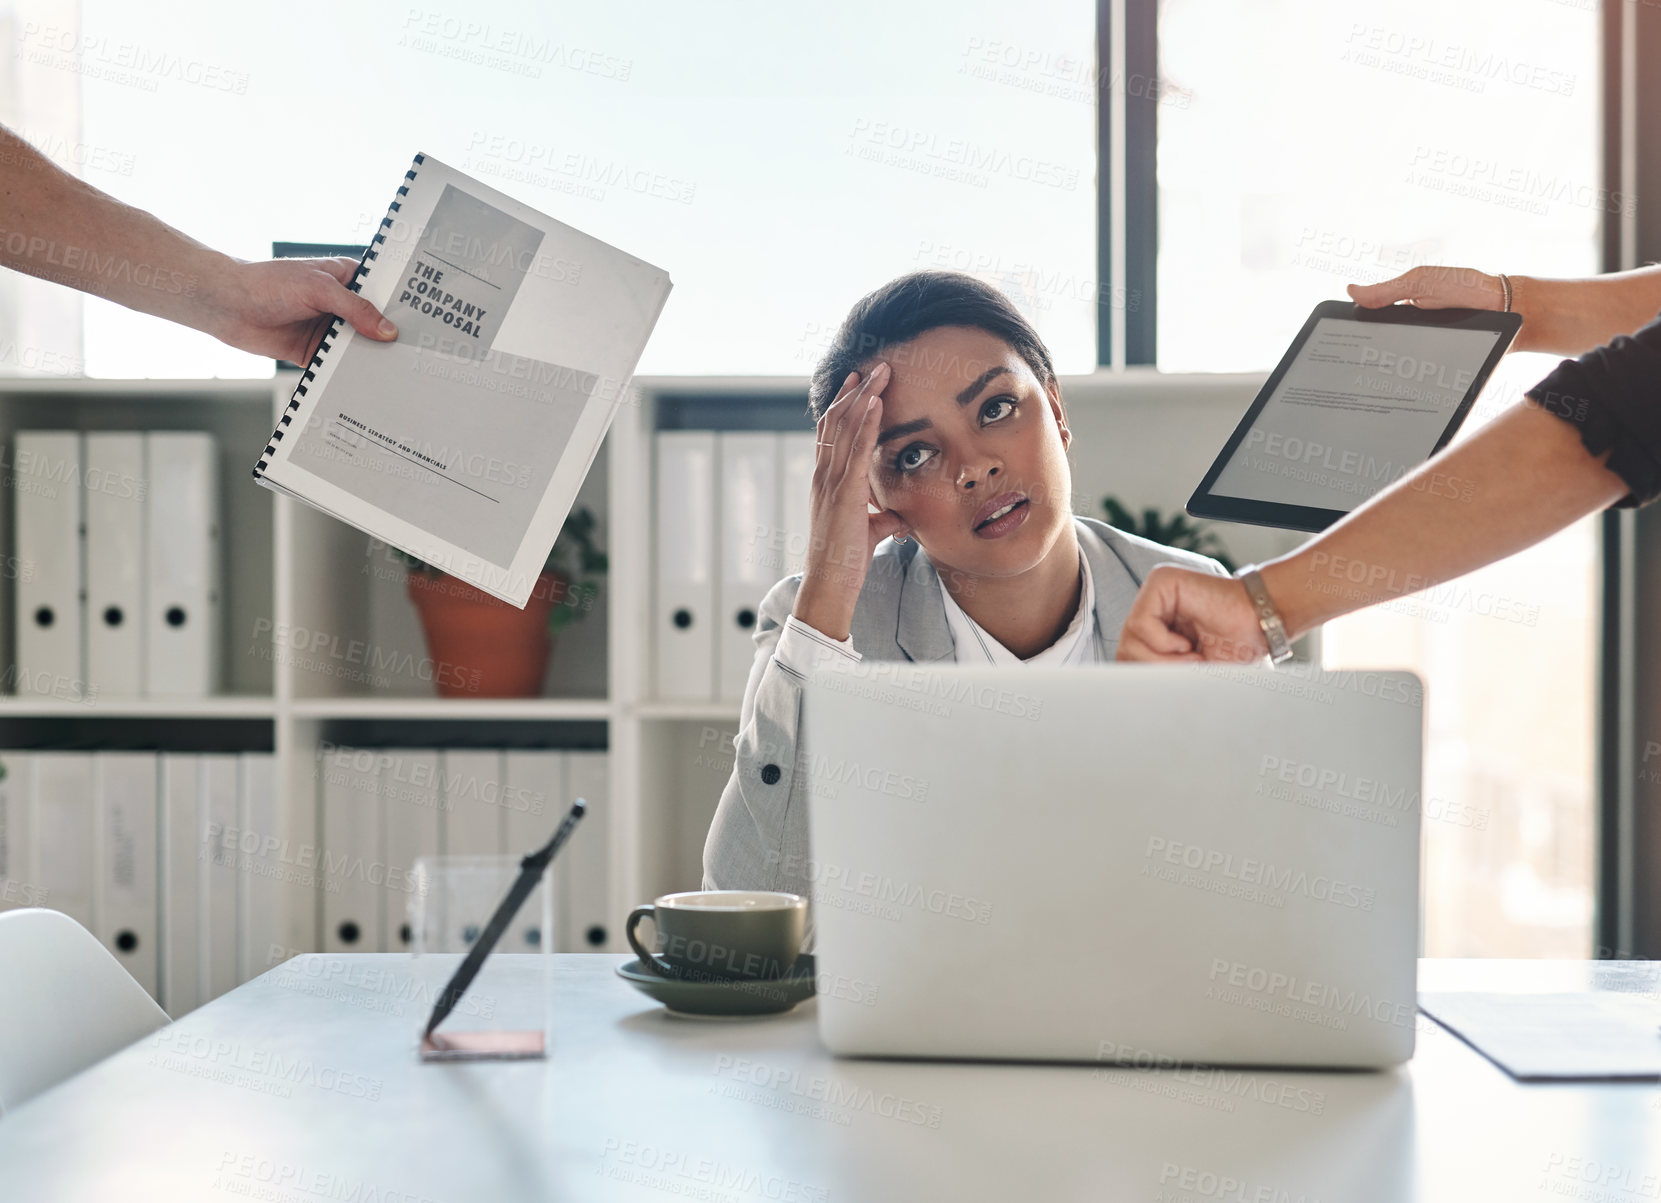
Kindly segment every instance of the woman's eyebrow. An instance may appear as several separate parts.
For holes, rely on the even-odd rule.
[[[983,373],[964,390],[957,395],[956,400],[960,406],[970,403],[986,386],[989,382],[1002,374],[1013,374],[1007,366],[995,366]]]
[[[1005,366],[996,366],[983,373],[954,399],[961,406],[972,402],[981,391],[994,379],[1003,374],[1013,375],[1012,370]],[[932,422],[927,418],[919,418],[908,422],[897,424],[880,433],[875,444],[880,447],[886,441],[932,427]]]
[[[932,427],[931,419],[925,418],[919,418],[903,423],[897,424],[880,433],[876,442],[876,446],[880,446],[889,440]]]

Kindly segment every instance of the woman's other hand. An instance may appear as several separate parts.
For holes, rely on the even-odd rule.
[[[794,617],[835,640],[848,638],[853,614],[875,546],[884,538],[906,529],[903,521],[891,512],[868,513],[871,462],[882,414],[881,390],[890,381],[890,366],[879,361],[862,381],[858,372],[851,372],[844,380],[840,393],[817,422],[815,465],[811,483],[810,534],[803,579],[793,607]]]

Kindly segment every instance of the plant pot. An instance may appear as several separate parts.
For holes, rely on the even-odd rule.
[[[554,572],[542,572],[524,609],[514,607],[457,578],[437,572],[411,571],[407,577],[407,593],[420,616],[438,695],[446,697],[538,697],[553,645],[548,624],[551,608],[564,594],[569,582]]]

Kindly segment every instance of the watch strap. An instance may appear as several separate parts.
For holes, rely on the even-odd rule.
[[[1245,588],[1268,647],[1271,664],[1277,665],[1292,657],[1292,650],[1283,620],[1268,594],[1257,565],[1248,565],[1238,570],[1235,575]]]

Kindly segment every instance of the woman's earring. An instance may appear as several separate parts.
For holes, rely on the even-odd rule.
[[[894,535],[894,541],[898,544],[904,544],[909,542],[909,538],[904,536]]]

